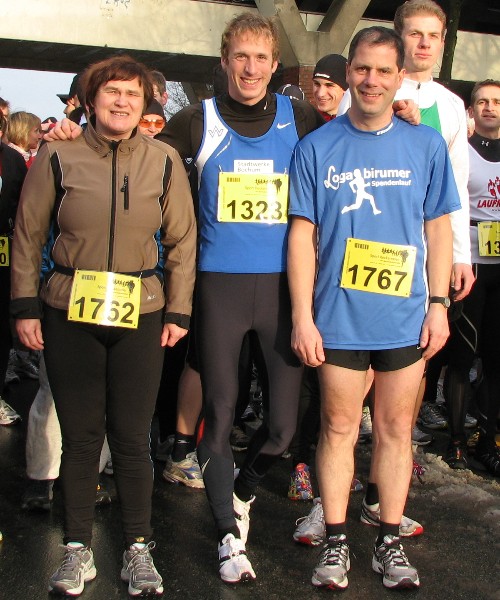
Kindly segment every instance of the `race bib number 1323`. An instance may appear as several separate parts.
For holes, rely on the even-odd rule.
[[[288,201],[288,175],[277,173],[270,174],[220,173],[219,177],[217,218],[219,222],[256,223],[268,224],[279,223],[287,223]]]

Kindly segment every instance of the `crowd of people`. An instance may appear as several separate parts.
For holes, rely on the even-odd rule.
[[[419,588],[420,576],[403,549],[402,538],[422,535],[423,525],[403,514],[412,474],[423,472],[413,459],[412,446],[432,443],[432,436],[419,428],[450,428],[450,445],[444,459],[453,470],[476,466],[499,478],[500,451],[496,441],[500,403],[500,373],[495,342],[500,326],[494,305],[500,290],[500,81],[484,80],[473,87],[469,111],[475,130],[468,139],[466,109],[461,99],[431,78],[446,34],[446,15],[433,0],[408,0],[396,10],[393,29],[378,26],[360,30],[351,41],[347,58],[334,54],[320,58],[313,71],[311,102],[297,85],[286,84],[273,93],[270,86],[279,61],[279,36],[276,21],[248,12],[227,23],[221,40],[221,68],[215,75],[213,97],[183,108],[167,122],[163,111],[168,98],[165,77],[125,55],[109,57],[75,76],[68,95],[60,95],[68,118],[57,124],[28,113],[8,113],[8,103],[2,102],[0,160],[0,425],[13,426],[21,418],[2,396],[21,374],[23,359],[41,384],[30,411],[26,451],[28,484],[21,506],[26,510],[51,510],[54,480],[60,477],[64,514],[64,557],[49,579],[49,591],[77,597],[97,574],[92,548],[94,505],[110,501],[99,473],[113,473],[121,508],[124,543],[122,575],[131,596],[162,595],[164,582],[150,555],[156,544],[151,523],[152,459],[164,461],[163,479],[205,490],[215,526],[220,579],[232,584],[257,578],[247,548],[251,509],[264,476],[283,455],[291,456],[290,500],[313,500],[311,512],[296,523],[295,542],[323,547],[311,578],[313,586],[344,590],[350,567],[347,507],[351,490],[363,489],[354,472],[354,447],[360,441],[372,440],[372,460],[359,520],[379,528],[370,565],[387,588]],[[250,437],[242,430],[255,379],[262,393],[261,424]],[[155,411],[160,434],[152,456],[149,436]],[[241,467],[236,471],[233,451],[246,451]],[[316,471],[320,495],[314,493],[311,472]],[[476,429],[469,440],[464,428]]]

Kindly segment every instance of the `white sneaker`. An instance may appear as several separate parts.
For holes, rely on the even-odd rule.
[[[240,533],[240,537],[243,544],[246,544],[248,536],[250,520],[249,514],[251,506],[255,499],[255,495],[248,501],[244,502],[237,497],[233,491],[233,507],[236,519],[236,523]]]
[[[297,527],[296,528],[293,535],[293,539],[298,543],[307,545],[316,546],[323,542],[325,535],[325,528],[324,515],[321,500],[322,499],[318,497],[313,500],[313,507],[308,515],[300,518],[296,522]]]
[[[227,534],[219,545],[218,549],[220,565],[219,566],[219,573],[222,580],[229,583],[237,583],[243,581],[248,581],[255,580],[256,576],[251,564],[247,556],[244,542],[240,539],[235,538],[233,534]]]

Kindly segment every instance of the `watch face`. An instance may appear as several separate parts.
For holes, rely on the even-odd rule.
[[[442,304],[445,308],[449,308],[451,306],[451,302],[449,297],[431,297],[430,299],[430,303],[438,303]]]

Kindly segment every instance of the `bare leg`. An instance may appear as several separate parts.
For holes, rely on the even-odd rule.
[[[354,447],[357,440],[363,402],[366,377],[366,371],[356,371],[324,363],[319,369],[319,377],[322,397],[320,438],[317,450],[317,473],[325,517],[325,522],[331,524],[345,522],[350,488],[354,470]]]
[[[375,433],[373,449],[373,476],[378,486],[380,498],[381,521],[388,523],[400,523],[401,518],[406,500],[411,476],[412,466],[411,434],[414,406],[424,367],[424,360],[397,371],[375,372],[375,412],[373,425]]]

